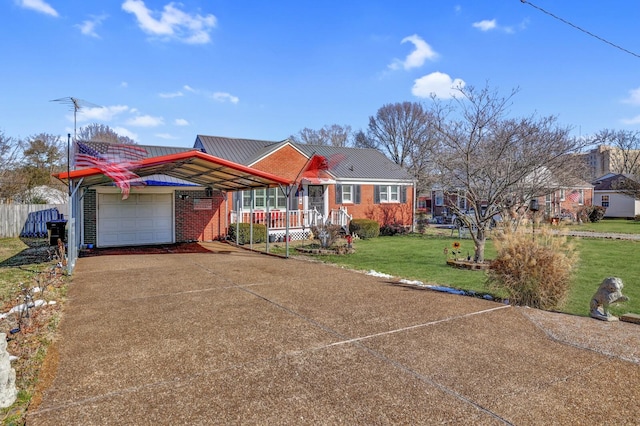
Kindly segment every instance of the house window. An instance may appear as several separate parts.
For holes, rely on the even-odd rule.
[[[564,189],[560,189],[559,192],[559,200],[561,201],[565,201],[565,191]]]
[[[578,189],[579,196],[578,203],[579,205],[583,205],[584,203],[584,191],[585,190],[581,189],[579,191]]]
[[[353,186],[351,185],[343,185],[341,186],[342,192],[342,203],[352,203],[354,202],[353,195]]]
[[[282,191],[277,188],[270,188],[268,189],[263,188],[254,190],[254,209],[265,209],[268,201],[269,204],[269,208],[286,208],[286,198]],[[249,209],[251,206],[251,191],[243,191],[243,208]]]
[[[602,195],[601,206],[604,207],[609,207],[609,195]]]
[[[399,193],[400,193],[398,185],[383,185],[379,187],[380,189],[380,203],[390,203],[399,202]]]

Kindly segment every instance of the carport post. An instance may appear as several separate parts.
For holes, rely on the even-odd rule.
[[[234,197],[236,202],[236,209],[235,207],[236,215],[236,245],[239,245],[239,223],[240,207],[242,202],[241,197],[237,196],[238,197]],[[241,194],[241,192],[237,190],[236,194]]]
[[[249,222],[250,228],[250,247],[253,251],[253,215],[254,197],[255,191],[252,187],[251,192],[251,200],[249,212],[250,214]]]

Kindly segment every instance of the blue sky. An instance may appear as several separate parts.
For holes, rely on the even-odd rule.
[[[447,99],[452,83],[482,87],[487,84],[505,94],[518,86],[511,110],[511,115],[557,115],[561,124],[573,127],[574,135],[587,135],[604,128],[640,130],[640,57],[621,51],[566,24],[531,6],[538,6],[636,54],[640,54],[637,23],[640,19],[640,1],[628,0],[605,2],[534,0],[530,5],[517,0],[409,1],[298,1],[186,0],[175,2],[148,0],[88,1],[70,0],[3,0],[0,4],[0,130],[8,136],[23,138],[42,132],[65,136],[74,129],[70,106],[49,100],[73,96],[87,102],[77,115],[78,127],[97,121],[143,144],[191,147],[197,134],[272,140],[282,140],[306,127],[316,129],[332,124],[350,125],[353,130],[366,129],[369,117],[386,103],[408,101],[429,102],[430,92]]]

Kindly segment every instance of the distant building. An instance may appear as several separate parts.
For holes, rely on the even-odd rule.
[[[593,180],[611,173],[617,174],[622,173],[628,173],[630,170],[624,170],[625,167],[623,151],[619,148],[606,145],[600,145],[584,154],[583,156],[589,169],[589,179]],[[638,154],[637,150],[631,150],[632,153]]]

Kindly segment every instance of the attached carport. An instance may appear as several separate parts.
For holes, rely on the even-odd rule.
[[[208,191],[218,190],[223,192],[275,187],[280,187],[286,194],[285,187],[291,185],[291,181],[275,175],[210,155],[197,150],[191,150],[168,155],[144,158],[129,169],[141,178],[156,175],[164,175],[203,186]],[[137,195],[125,203],[113,196],[99,200],[103,207],[112,211],[111,215],[107,214],[98,231],[109,245],[118,245],[123,239],[122,231],[114,231],[112,225],[117,224],[133,230],[139,225],[138,213],[152,211],[159,213],[159,223],[166,223],[166,218],[162,215],[167,213],[166,198],[161,196],[141,197]],[[55,176],[69,186],[70,204],[68,258],[69,272],[73,270],[81,242],[81,225],[82,209],[81,199],[86,188],[102,185],[112,185],[114,181],[100,168],[94,167],[63,172]],[[138,242],[153,243],[167,238],[166,233],[143,229],[132,236],[133,240],[124,241],[132,245]]]

